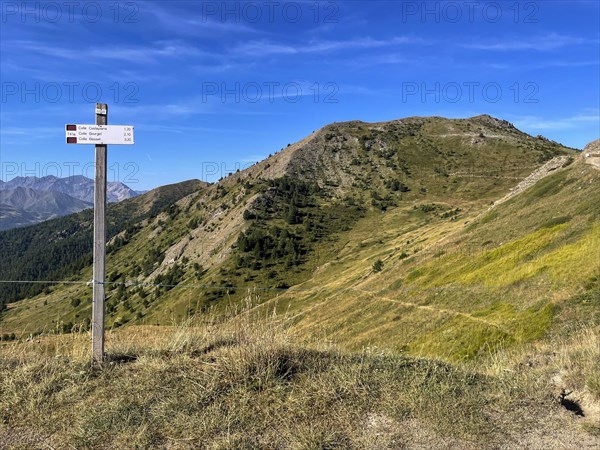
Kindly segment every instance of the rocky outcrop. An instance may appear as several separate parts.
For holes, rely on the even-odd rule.
[[[589,143],[582,151],[582,155],[584,158],[586,163],[600,170],[600,139],[598,139]]]
[[[572,162],[573,158],[569,156],[559,156],[550,160],[541,167],[532,173],[515,187],[511,189],[511,192],[504,197],[494,203],[493,207],[497,206],[505,202],[514,196],[524,191],[555,171],[564,167]]]

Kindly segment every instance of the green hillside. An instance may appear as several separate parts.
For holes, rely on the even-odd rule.
[[[314,291],[288,292],[275,300],[281,310],[297,316],[297,326],[303,336],[319,333],[356,349],[370,344],[413,354],[455,360],[464,360],[537,339],[573,320],[582,328],[600,325],[600,308],[597,299],[584,304],[576,300],[582,293],[597,291],[600,280],[600,172],[577,161],[505,203],[476,215],[464,215],[458,220],[446,217],[441,206],[423,213],[421,208],[408,205],[390,212],[378,219],[381,226],[373,229],[373,216],[361,219],[350,233],[345,244],[331,261],[319,269],[313,278],[300,287]],[[373,262],[381,260],[384,268],[379,272],[373,272]]]
[[[568,448],[569,442],[596,442],[600,427],[600,170],[575,151],[541,137],[531,137],[502,120],[480,115],[471,119],[411,118],[382,123],[347,122],[329,125],[246,170],[209,185],[196,182],[162,188],[114,207],[107,265],[107,297],[108,353],[114,360],[113,371],[84,374],[79,361],[86,360],[91,299],[89,250],[73,251],[86,241],[85,212],[39,226],[0,233],[0,249],[30,245],[27,259],[2,251],[4,278],[56,277],[73,283],[32,288],[3,286],[7,307],[0,318],[0,353],[8,358],[0,370],[0,382],[25,361],[20,371],[6,388],[11,394],[0,401],[6,431],[30,426],[68,446],[99,447],[86,430],[112,435],[113,446],[170,446],[192,448],[199,442],[210,442],[214,448],[370,448],[372,439],[384,439],[381,448],[397,448],[400,442],[420,442],[426,448],[450,441],[450,448],[497,448],[506,436],[535,448]],[[56,411],[55,421],[39,422],[34,390],[38,372],[49,378],[45,406]],[[59,386],[76,383],[81,373],[96,404],[61,402],[71,394]],[[120,393],[107,404],[99,378],[117,393],[143,386],[135,403]],[[178,389],[185,390],[186,425],[172,411],[181,401]],[[325,427],[311,426],[332,411],[340,412]],[[62,252],[70,257],[56,269],[49,258]],[[148,410],[156,427],[136,428]],[[274,421],[279,405],[297,405]],[[22,443],[21,434],[10,431],[7,438]],[[64,424],[75,421],[78,425],[67,432]],[[19,410],[19,420],[5,412]],[[209,414],[197,405],[210,405]],[[405,429],[401,436],[390,430]]]
[[[331,284],[332,291],[352,289],[369,273],[374,254],[385,260],[384,271],[373,278],[387,277],[386,285],[399,287],[401,282],[422,290],[450,282],[419,279],[412,254],[435,242],[445,234],[459,230],[461,224],[485,210],[491,202],[505,195],[509,189],[547,160],[560,155],[576,155],[573,151],[547,140],[526,135],[508,123],[485,115],[470,119],[412,118],[377,124],[350,122],[330,125],[243,172],[239,172],[203,190],[181,192],[180,200],[143,216],[129,215],[127,228],[116,223],[109,246],[108,273],[108,324],[169,324],[208,309],[220,309],[240,301],[249,289],[258,288],[261,301],[292,296],[298,308],[308,298],[321,302],[338,293],[320,289]],[[5,331],[35,333],[56,329],[68,331],[75,325],[84,326],[89,315],[91,290],[87,285],[47,286],[42,294],[25,301],[12,303],[0,323]],[[70,280],[90,280],[90,268],[79,262],[66,271]],[[5,247],[27,240],[24,233],[38,236],[34,228],[0,238]],[[319,288],[323,293],[285,294],[302,282]],[[18,260],[6,278],[29,279],[33,275],[20,268]],[[42,292],[18,284],[20,297]],[[343,267],[337,266],[348,247],[359,247],[344,259]],[[394,249],[406,256],[393,267]],[[371,295],[380,294],[380,281],[374,291],[366,282]],[[81,252],[82,261],[89,263],[89,253]],[[361,230],[365,230],[373,241],[361,238]],[[80,222],[74,215],[69,220]]]
[[[64,280],[79,274],[80,269],[91,265],[93,244],[93,211],[89,209],[79,213],[47,221],[30,227],[0,232],[0,280]],[[113,251],[124,244],[129,236],[133,235],[148,220],[152,219],[183,197],[204,188],[208,184],[195,180],[155,189],[139,197],[108,205],[107,218],[107,238],[111,239],[120,234],[119,238],[114,240],[108,250]],[[50,284],[0,284],[0,312],[5,304],[23,299],[47,290]]]

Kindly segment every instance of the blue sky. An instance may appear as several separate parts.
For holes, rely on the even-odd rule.
[[[18,175],[93,175],[93,146],[65,145],[64,123],[93,123],[95,100],[109,103],[109,123],[135,125],[135,146],[109,146],[109,179],[123,181],[136,190],[194,178],[214,180],[238,168],[242,169],[331,122],[351,120],[382,121],[411,116],[467,117],[485,113],[508,120],[524,131],[580,148],[600,135],[600,9],[597,1],[509,1],[491,2],[353,1],[161,2],[157,1],[85,2],[1,2],[0,69],[2,88],[0,119],[0,176],[4,181]]]

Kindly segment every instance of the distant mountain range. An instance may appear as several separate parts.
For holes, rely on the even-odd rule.
[[[75,213],[93,206],[94,186],[94,180],[81,176],[75,176],[64,178],[60,178],[53,176],[39,177],[17,177],[7,182],[0,181],[0,231],[16,227],[26,226],[64,215]],[[117,202],[137,196],[140,192],[135,191],[120,182],[108,182],[107,187],[107,197],[109,202]]]

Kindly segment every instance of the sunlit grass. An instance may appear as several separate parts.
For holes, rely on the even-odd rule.
[[[497,353],[487,364],[471,367],[394,355],[370,346],[352,354],[319,340],[297,345],[290,317],[267,314],[258,319],[250,301],[245,310],[233,311],[226,323],[220,318],[198,318],[176,327],[128,327],[108,333],[106,365],[98,369],[89,365],[89,336],[86,332],[42,337],[0,346],[0,446],[7,448],[215,448],[362,448],[369,449],[396,448],[418,442],[431,449],[451,443],[453,449],[496,448],[499,444],[519,445],[525,439],[542,448],[555,448],[564,436],[582,442],[591,442],[595,438],[577,425],[571,415],[554,400],[555,388],[550,377],[540,378],[516,365],[526,354]],[[598,336],[590,331],[572,348],[567,341],[556,347],[558,365],[582,359],[583,377],[568,382],[574,386],[594,386],[597,381],[593,374]]]

